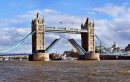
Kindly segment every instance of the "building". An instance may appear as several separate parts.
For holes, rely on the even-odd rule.
[[[111,49],[113,53],[114,52],[120,52],[120,48],[114,41],[114,44],[113,44]]]
[[[51,53],[50,55],[49,53],[49,58],[52,59],[56,59],[60,58],[60,54],[55,53]]]
[[[127,44],[129,45],[125,47],[125,51],[129,51],[130,49],[130,44]]]
[[[63,56],[65,53],[67,57],[75,57],[76,58],[80,55],[75,51],[77,50],[73,49],[69,51],[64,51]]]
[[[101,51],[100,46],[96,46],[95,48],[95,52],[98,53],[102,52]]]

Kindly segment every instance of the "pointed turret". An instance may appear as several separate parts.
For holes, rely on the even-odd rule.
[[[43,15],[43,19],[44,21],[44,17]]]
[[[36,18],[39,18],[39,13],[37,12]]]
[[[43,16],[42,23],[44,23],[45,19],[44,21],[44,17]]]
[[[86,23],[87,26],[90,22],[89,18],[87,18]]]
[[[81,29],[84,29],[83,23],[81,23]]]
[[[34,22],[32,18],[32,24]]]
[[[93,21],[93,26],[95,26],[94,22]]]

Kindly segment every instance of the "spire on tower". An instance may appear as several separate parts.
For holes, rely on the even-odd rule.
[[[89,18],[87,18],[86,22],[87,26],[90,22]]]
[[[81,23],[81,29],[83,29],[84,25],[83,27],[83,23]]]
[[[83,25],[83,23],[81,23],[81,28]]]
[[[44,21],[44,17],[43,15],[43,19]]]
[[[37,11],[37,15],[36,18],[39,18],[39,13]]]
[[[32,24],[34,22],[32,18]]]
[[[93,26],[95,26],[94,21],[93,22]]]

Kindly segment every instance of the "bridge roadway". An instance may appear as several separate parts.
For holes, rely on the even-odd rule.
[[[72,33],[76,34],[87,33],[88,32],[87,29],[77,29],[68,27],[64,28],[60,27],[46,27],[45,30],[46,32],[50,32],[63,33]]]

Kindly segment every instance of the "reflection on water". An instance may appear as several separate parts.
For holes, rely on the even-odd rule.
[[[9,60],[7,61],[0,61],[0,82],[130,82],[130,77],[129,79],[130,73],[130,60],[110,60],[92,61],[81,61],[73,60],[75,61],[69,60],[65,61],[49,61],[51,62],[36,61],[20,60]]]

